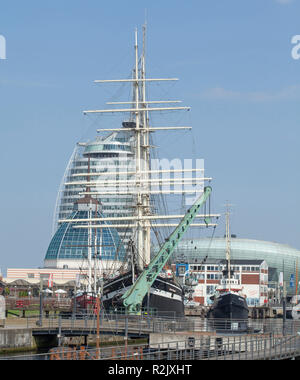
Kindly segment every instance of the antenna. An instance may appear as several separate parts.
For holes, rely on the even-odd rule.
[[[225,203],[226,210],[225,214],[226,218],[226,252],[227,270],[227,274],[229,281],[229,292],[231,289],[231,281],[230,283],[231,277],[231,250],[230,231],[230,207],[234,206],[233,205],[228,203],[228,200],[226,204]]]

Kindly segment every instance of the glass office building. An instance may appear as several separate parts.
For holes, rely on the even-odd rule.
[[[89,181],[101,181],[124,180],[134,179],[132,175],[124,174],[112,175],[105,175],[106,172],[130,172],[135,171],[135,136],[133,132],[127,130],[110,133],[106,136],[99,136],[90,142],[78,144],[70,159],[64,174],[58,194],[54,212],[53,229],[52,235],[54,235],[60,225],[59,220],[67,218],[72,213],[74,204],[80,197],[85,188],[78,182],[86,180],[86,176],[80,176],[81,173],[98,173],[102,173],[101,177],[97,176],[91,176]],[[115,194],[111,195],[95,195],[95,197],[101,204],[101,212],[104,217],[118,217],[134,215],[135,211],[134,206],[136,203],[132,194]],[[118,221],[111,224],[124,224],[124,228],[118,226],[117,231],[126,248],[128,241],[132,234],[132,230],[126,226],[127,223]],[[123,122],[123,126],[127,129],[134,126],[132,122]],[[97,191],[97,187],[91,186],[90,191]]]

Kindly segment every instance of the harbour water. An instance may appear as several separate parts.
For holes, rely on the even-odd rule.
[[[24,361],[33,360],[49,360],[50,356],[48,353],[49,349],[45,349],[47,350],[39,351],[35,350],[24,353],[15,353],[7,354],[9,353],[1,354],[0,355],[0,361],[7,360],[20,360]]]

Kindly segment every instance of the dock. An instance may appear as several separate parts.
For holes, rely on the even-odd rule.
[[[77,318],[43,318],[42,322],[38,317],[30,318],[16,318],[7,320],[4,328],[0,328],[0,346],[6,340],[1,338],[6,334],[23,336],[27,336],[28,342],[34,340],[38,346],[42,343],[49,347],[53,347],[47,357],[55,360],[59,359],[84,360],[108,359],[116,360],[133,358],[143,360],[252,360],[295,359],[300,358],[300,321],[273,319],[263,319],[249,320],[249,329],[245,333],[235,330],[235,323],[231,323],[231,329],[221,330],[219,320],[208,320],[204,318],[191,318],[174,319],[140,316],[113,315],[99,318],[98,323],[94,315],[88,315]],[[105,337],[118,337],[125,343],[121,345],[114,345],[112,341],[110,346],[102,347],[97,351],[87,345],[88,338],[98,336],[103,343]],[[74,349],[68,344],[68,340],[76,337],[84,338],[84,343]],[[133,346],[129,343],[135,339],[142,339],[147,343]],[[13,337],[10,343],[14,344]]]

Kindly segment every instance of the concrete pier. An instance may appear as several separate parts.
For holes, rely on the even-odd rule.
[[[35,341],[32,335],[32,330],[27,328],[20,328],[16,329],[8,328],[0,328],[0,350],[13,349],[22,349],[26,348],[31,349],[35,349],[36,345]]]

